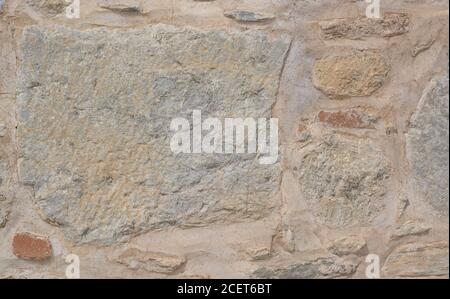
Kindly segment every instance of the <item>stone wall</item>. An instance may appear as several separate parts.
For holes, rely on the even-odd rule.
[[[448,75],[449,21],[448,0],[381,0],[381,18],[366,18],[366,2],[355,0],[80,0],[80,18],[70,18],[65,0],[0,0],[0,278],[65,278],[67,255],[79,255],[81,278],[366,278],[367,254],[379,255],[382,278],[448,278],[449,204],[449,79]],[[280,158],[274,165],[261,165],[253,154],[174,154],[170,149],[170,121],[177,117],[190,117],[192,110],[201,110],[204,117],[279,118]]]

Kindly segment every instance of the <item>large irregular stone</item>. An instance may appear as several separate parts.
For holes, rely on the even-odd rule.
[[[320,258],[296,262],[294,263],[287,263],[284,265],[280,265],[266,266],[259,268],[253,272],[252,276],[261,279],[319,279],[342,278],[349,277],[356,271],[358,264],[354,260],[332,257],[322,257]]]
[[[148,252],[135,248],[131,248],[124,251],[113,259],[117,262],[125,265],[131,269],[142,269],[151,272],[159,273],[164,274],[172,274],[181,271],[186,262],[185,258],[180,256],[164,254],[162,253]]]
[[[342,38],[356,40],[368,37],[383,37],[385,38],[400,35],[408,32],[409,18],[407,14],[387,13],[381,18],[369,18],[363,17],[342,19],[320,22],[321,34],[325,40]]]
[[[317,146],[312,150],[304,155],[298,167],[299,183],[302,195],[311,210],[320,222],[333,227],[338,227],[356,224],[361,225],[370,223],[384,208],[384,196],[388,189],[388,179],[391,173],[390,165],[382,153],[378,151],[367,140],[353,141],[335,136],[328,136]]]
[[[387,76],[389,69],[387,64],[379,53],[375,51],[365,50],[367,51],[359,51],[347,56],[335,56],[318,59],[314,65],[313,76],[314,85],[320,90],[333,99],[339,99],[347,97],[356,97],[369,96],[382,86]]]
[[[31,27],[25,30],[20,46],[20,68],[18,72],[18,99],[19,113],[18,140],[21,182],[34,187],[36,204],[48,222],[60,225],[68,238],[75,242],[101,241],[106,243],[124,239],[149,230],[177,227],[203,226],[212,223],[231,223],[256,220],[270,215],[279,202],[280,167],[278,163],[271,165],[260,165],[255,155],[246,154],[238,155],[173,154],[170,148],[170,123],[174,118],[183,117],[190,119],[193,109],[201,109],[203,117],[271,117],[271,107],[275,103],[281,69],[290,41],[285,37],[271,39],[265,33],[254,31],[230,33],[215,30],[201,31],[159,25],[127,31],[100,30],[78,31],[61,27],[54,29]]]
[[[412,243],[400,246],[391,253],[383,266],[383,277],[388,278],[426,278],[449,277],[449,248],[447,242],[435,242],[426,244],[420,243]]]
[[[448,216],[449,210],[449,80],[448,73],[432,80],[426,88],[420,100],[415,113],[410,120],[410,127],[407,137],[407,153],[418,190],[429,203],[433,209],[442,215]]]

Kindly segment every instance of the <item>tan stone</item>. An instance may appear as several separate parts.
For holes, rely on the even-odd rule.
[[[353,109],[346,110],[333,112],[329,111],[320,111],[318,115],[319,121],[327,124],[337,128],[346,128],[369,129],[373,129],[376,121],[376,117],[365,113],[359,110]]]
[[[338,239],[334,241],[329,245],[328,250],[334,254],[339,256],[350,255],[350,254],[361,255],[367,254],[367,245],[365,240],[359,236],[353,235]]]
[[[332,99],[339,99],[347,97],[357,97],[368,96],[372,94],[381,87],[384,83],[388,74],[389,68],[383,57],[378,52],[372,51],[360,51],[346,56],[335,56],[318,59],[314,65],[313,78],[314,85]]]

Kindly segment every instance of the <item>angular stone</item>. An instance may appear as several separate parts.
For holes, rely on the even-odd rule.
[[[322,22],[320,24],[321,34],[323,38],[327,40],[343,38],[347,39],[358,40],[367,37],[382,37],[386,38],[408,33],[409,18],[407,14],[387,13],[381,18],[369,18],[363,17],[343,19],[339,19]]]
[[[369,129],[373,129],[377,119],[373,116],[365,113],[359,110],[353,109],[346,110],[334,112],[323,111],[319,112],[318,117],[319,121],[330,125],[337,128],[346,128]]]
[[[51,257],[52,253],[52,247],[50,242],[47,237],[41,236],[26,232],[21,233],[16,233],[13,238],[12,246],[13,250],[13,254],[22,259],[31,260],[45,260]]]
[[[435,242],[433,243],[411,243],[397,247],[389,256],[383,266],[382,272],[384,278],[448,278],[449,274],[449,248],[447,242]]]
[[[229,223],[253,221],[270,215],[279,202],[280,164],[260,165],[254,155],[173,154],[170,147],[170,124],[173,119],[181,117],[191,119],[192,110],[200,109],[204,120],[207,116],[269,118],[276,99],[280,74],[290,42],[288,37],[269,38],[264,32],[250,31],[232,33],[216,30],[197,30],[158,25],[144,28],[122,31],[100,29],[84,31],[71,30],[61,27],[54,29],[31,27],[26,29],[20,45],[20,67],[18,73],[18,106],[19,122],[17,135],[19,151],[21,182],[33,186],[36,205],[48,222],[58,224],[72,242],[116,242],[146,231],[174,227],[202,226],[213,223]]]
[[[418,191],[437,213],[446,216],[449,214],[449,79],[448,73],[432,80],[426,88],[418,104],[416,111],[410,121],[410,128],[407,134],[406,145],[407,154]]]
[[[356,270],[358,264],[351,260],[346,260],[341,258],[325,257],[312,260],[301,261],[294,263],[288,263],[285,265],[262,267],[253,272],[252,276],[255,278],[264,279],[319,279],[342,278],[351,276]]]
[[[314,66],[313,75],[313,81],[316,88],[317,88],[333,99],[339,99],[347,97],[357,97],[368,96],[372,94],[382,86],[388,74],[389,68],[381,55],[374,51],[359,51],[347,56],[338,56],[322,58],[317,60]]]
[[[407,236],[420,235],[428,233],[431,229],[431,227],[422,222],[411,220],[409,220],[404,223],[393,228],[391,232],[390,233],[390,240],[394,240]]]
[[[359,236],[348,236],[335,240],[328,248],[329,251],[338,256],[343,256],[352,254],[361,256],[367,254],[367,245],[365,240]]]
[[[233,10],[235,11],[226,12],[224,15],[229,18],[233,19],[239,22],[263,22],[272,20],[275,18],[273,15],[258,13],[250,11],[238,10]]]
[[[121,264],[125,265],[131,269],[142,269],[151,272],[166,274],[173,274],[181,270],[186,263],[186,259],[183,257],[173,255],[169,255],[161,253],[148,252],[142,251],[136,248],[130,248],[125,251],[115,258],[115,261]]]
[[[376,150],[370,142],[365,140],[353,141],[335,136],[327,136],[322,142],[309,152],[305,154],[297,168],[299,184],[302,196],[313,213],[319,221],[333,227],[340,227],[355,224],[359,225],[368,224],[385,208],[384,197],[388,189],[388,179],[392,173],[390,165],[382,153]]]

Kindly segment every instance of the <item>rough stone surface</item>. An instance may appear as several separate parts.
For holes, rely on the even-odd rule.
[[[328,96],[334,99],[338,99],[348,97],[356,97],[369,96],[381,87],[386,79],[389,69],[387,64],[379,53],[372,51],[362,51],[346,56],[335,56],[318,59],[314,65],[313,78],[314,85]]]
[[[336,39],[343,38],[356,40],[368,37],[382,37],[386,38],[408,33],[409,17],[405,14],[387,13],[381,18],[369,18],[363,17],[347,19],[341,19],[328,21],[320,23],[322,37],[325,39]]]
[[[338,227],[356,224],[360,225],[370,223],[384,208],[384,197],[388,189],[389,178],[391,174],[391,169],[390,165],[382,153],[374,149],[370,144],[364,141],[358,143],[333,136],[328,136],[315,149],[307,153],[302,159],[298,169],[299,182],[303,197],[314,214],[321,222],[334,227]]]
[[[433,79],[426,88],[420,100],[415,113],[410,120],[410,128],[407,135],[407,153],[419,192],[423,194],[423,198],[440,214],[448,216],[449,210],[449,79],[448,74]]]
[[[420,221],[409,220],[404,223],[393,228],[391,232],[390,233],[390,239],[393,240],[399,239],[406,236],[422,235],[428,233],[431,229],[431,227]]]
[[[448,242],[434,242],[432,243],[413,243],[402,245],[397,248],[390,254],[385,263],[382,270],[384,277],[399,278],[429,278],[448,277],[449,269],[449,257]]]
[[[369,129],[373,129],[375,124],[377,120],[373,115],[367,114],[359,110],[355,109],[348,109],[350,110],[338,111],[334,112],[326,111],[320,111],[318,115],[319,121],[327,124],[337,128],[348,128]]]
[[[130,248],[125,251],[116,257],[115,261],[121,264],[123,264],[132,269],[143,269],[149,272],[153,272],[165,274],[172,274],[178,271],[183,267],[186,262],[185,258],[179,256],[163,254],[163,253],[146,252],[136,248]]]
[[[367,245],[365,240],[359,236],[353,235],[354,236],[349,236],[338,239],[333,242],[328,248],[330,252],[338,256],[342,256],[354,254],[357,255],[362,255],[367,254]]]
[[[203,116],[231,117],[236,116],[270,117],[270,108],[275,102],[279,76],[289,43],[286,39],[271,40],[263,33],[251,31],[231,34],[220,31],[198,31],[161,25],[127,32],[98,30],[83,32],[61,28],[55,30],[33,27],[27,29],[21,44],[21,66],[18,72],[19,82],[19,115],[18,141],[20,149],[20,175],[22,182],[34,186],[36,203],[49,222],[59,224],[71,240],[79,242],[120,240],[144,231],[172,226],[188,227],[205,225],[209,223],[256,220],[269,215],[278,202],[280,172],[279,165],[260,165],[254,155],[212,155],[173,154],[170,149],[170,123],[175,116],[191,119],[191,110],[196,109],[202,110]]]
[[[325,257],[319,258],[309,261],[298,262],[282,266],[262,267],[254,271],[253,275],[255,278],[266,279],[319,279],[342,278],[350,276],[356,271],[357,265],[358,264],[353,261],[340,258]]]
[[[29,260],[45,260],[51,257],[52,253],[52,247],[50,241],[45,237],[30,233],[25,232],[23,233],[16,233],[13,238],[12,245],[14,255],[22,259]]]

